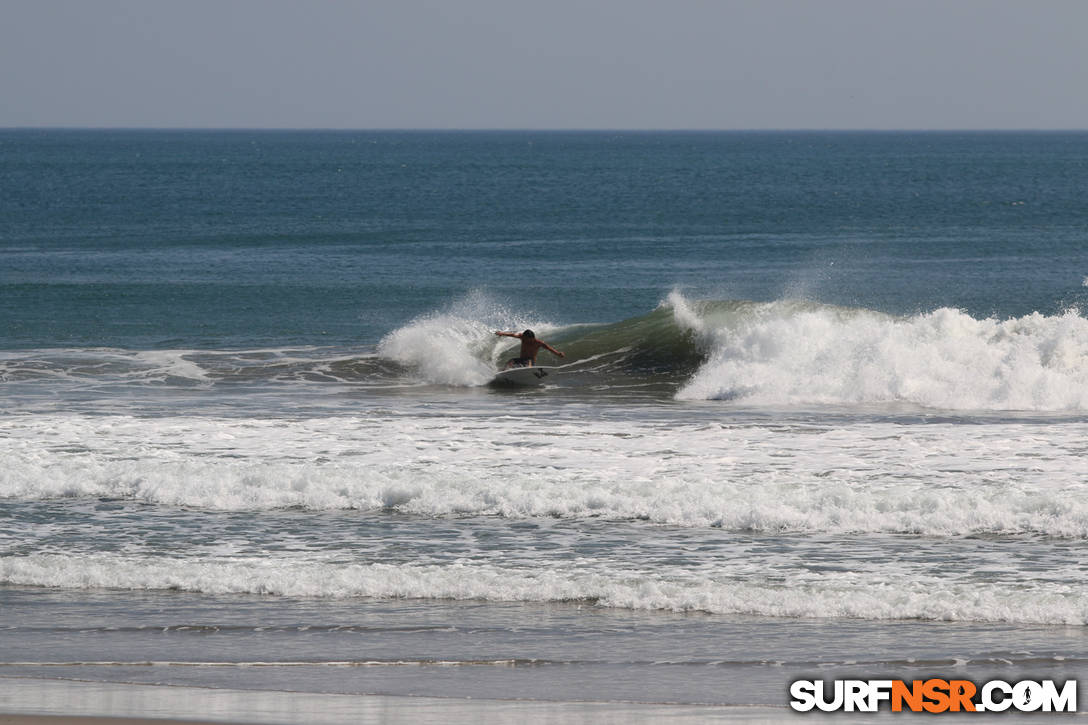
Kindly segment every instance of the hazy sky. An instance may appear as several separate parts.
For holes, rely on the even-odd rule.
[[[764,129],[769,128],[1088,128],[1088,0],[295,0],[0,0],[0,126],[116,126],[135,127]]]

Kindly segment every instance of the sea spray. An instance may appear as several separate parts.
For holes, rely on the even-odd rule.
[[[679,290],[672,290],[664,301],[660,303],[659,307],[671,310],[676,323],[681,329],[689,331],[700,337],[707,333],[707,326],[703,319],[691,304]]]
[[[519,330],[529,327],[545,332],[553,327],[514,312],[481,292],[474,292],[444,310],[425,315],[386,335],[377,347],[380,356],[413,367],[425,383],[464,386],[483,385],[493,376],[503,352],[509,345],[509,341],[496,338],[493,333],[497,329]]]

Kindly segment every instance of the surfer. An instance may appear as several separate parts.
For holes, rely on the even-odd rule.
[[[521,333],[513,332],[496,331],[495,335],[517,338],[521,340],[519,356],[511,359],[506,363],[504,369],[509,369],[515,367],[523,367],[535,365],[536,358],[540,348],[543,347],[553,354],[561,358],[565,357],[564,353],[556,349],[545,342],[536,338],[532,330],[528,329]]]

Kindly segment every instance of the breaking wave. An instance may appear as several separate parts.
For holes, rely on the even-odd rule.
[[[1058,316],[1031,315],[1007,320],[976,319],[963,312],[946,308],[909,317],[894,317],[870,311],[770,302],[703,333],[708,358],[676,394],[679,399],[741,400],[755,404],[830,404],[841,405],[903,402],[941,410],[1017,410],[1047,412],[1088,411],[1088,321],[1073,310]]]
[[[788,581],[739,581],[724,571],[721,576],[678,577],[603,567],[555,567],[519,568],[464,562],[445,565],[385,564],[332,564],[253,560],[218,562],[111,555],[72,556],[43,554],[21,557],[0,557],[0,584],[88,589],[173,590],[217,594],[256,594],[277,596],[343,598],[349,597],[587,603],[600,606],[640,610],[692,611],[782,617],[934,620],[1082,625],[1088,622],[1088,609],[1082,587],[1048,583],[954,582],[939,578],[859,577],[853,573],[791,574]]]
[[[905,405],[943,411],[997,411],[1072,414],[1088,411],[1088,320],[1075,310],[1049,316],[1038,313],[1010,319],[978,318],[948,307],[904,317],[792,299],[769,302],[688,299],[674,290],[654,310],[619,322],[559,324],[514,311],[479,292],[389,332],[375,347],[355,349],[312,348],[239,351],[164,350],[138,351],[101,349],[0,352],[0,382],[48,397],[58,390],[84,391],[97,386],[112,396],[116,386],[240,391],[247,385],[272,385],[287,389],[330,384],[392,392],[422,386],[473,388],[486,384],[505,359],[516,354],[516,342],[495,336],[493,331],[531,328],[567,354],[561,361],[542,351],[540,363],[560,366],[563,393],[602,399],[635,390],[660,399],[724,401],[754,406],[862,406]]]
[[[575,384],[603,391],[650,383],[676,399],[737,401],[754,405],[854,405],[905,404],[948,411],[990,411],[1079,412],[1088,410],[1088,321],[1075,310],[1051,317],[1038,313],[1011,319],[975,318],[959,310],[945,308],[905,317],[796,300],[770,302],[690,300],[674,290],[654,311],[616,323],[560,326],[518,318],[484,303],[470,310],[427,316],[389,334],[379,349],[380,354],[415,368],[427,382],[472,386],[486,382],[503,356],[503,347],[490,334],[497,326],[542,328],[568,355],[564,371],[577,376]]]

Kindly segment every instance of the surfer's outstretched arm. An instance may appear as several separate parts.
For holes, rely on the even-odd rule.
[[[546,343],[542,341],[538,340],[539,343],[546,349],[553,354],[561,358],[565,358],[565,354]]]
[[[521,337],[521,333],[513,332],[495,331],[496,336],[505,336],[519,338]]]

